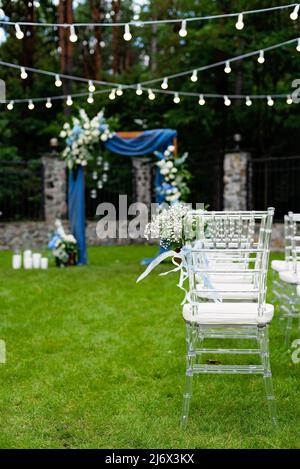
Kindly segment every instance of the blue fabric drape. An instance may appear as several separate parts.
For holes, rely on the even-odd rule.
[[[177,132],[172,129],[157,129],[144,132],[136,137],[128,139],[120,137],[116,134],[104,144],[108,150],[121,155],[134,157],[152,153],[156,151],[164,151],[167,147],[173,143],[173,139],[177,136]],[[72,233],[75,237],[77,241],[79,250],[79,264],[86,264],[87,260],[85,233],[85,223],[84,180],[84,170],[80,165],[76,171],[69,171],[69,190],[68,195],[69,215]],[[162,182],[162,178],[157,167],[155,182],[155,186],[159,186]],[[155,200],[159,203],[163,203],[163,198],[158,194]]]
[[[113,152],[123,155],[130,156],[139,156],[151,153],[157,150],[165,150],[168,146],[172,144],[174,138],[177,134],[176,130],[168,129],[156,129],[143,132],[143,133],[136,137],[128,139],[123,138],[117,135],[115,135],[105,143],[106,148]]]
[[[68,200],[69,214],[71,230],[77,241],[79,253],[78,264],[86,264],[87,262],[86,242],[85,235],[85,201],[84,178],[84,170],[82,166],[78,166],[76,170],[69,172]]]

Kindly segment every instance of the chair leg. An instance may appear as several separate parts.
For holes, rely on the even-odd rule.
[[[293,317],[289,316],[287,320],[286,330],[285,339],[285,345],[288,346],[290,341],[292,327],[293,325]]]
[[[187,347],[187,353],[186,362],[187,360],[186,377],[184,390],[183,401],[183,405],[181,421],[181,428],[184,429],[186,428],[188,421],[189,411],[192,394],[193,367],[193,363],[196,355],[193,349],[193,345],[195,332],[193,326],[189,324],[186,325],[187,331],[186,337]]]
[[[272,376],[270,364],[269,349],[268,326],[258,327],[258,332],[260,340],[261,358],[264,369],[263,379],[264,377],[265,388],[268,405],[270,415],[273,425],[277,426],[277,413],[276,402],[274,393],[273,388]]]

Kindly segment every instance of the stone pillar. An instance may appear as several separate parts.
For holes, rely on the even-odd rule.
[[[250,153],[240,152],[238,151],[234,153],[229,153],[225,155],[224,164],[224,181],[223,204],[224,210],[247,210],[247,164],[250,157]]]
[[[44,193],[45,215],[45,220],[52,223],[57,218],[61,219],[66,217],[67,213],[66,192],[67,185],[66,182],[66,169],[65,162],[60,159],[55,154],[42,157],[42,160],[44,168]]]
[[[151,182],[152,184],[151,169],[151,158],[141,157],[139,158],[132,158],[132,162],[134,170],[134,176],[135,191],[136,202],[140,202],[145,203],[149,208],[152,200]]]

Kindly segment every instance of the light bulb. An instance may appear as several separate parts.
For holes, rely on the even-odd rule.
[[[203,94],[200,94],[199,99],[199,105],[203,106],[204,104],[205,106],[205,100]]]
[[[241,12],[238,16],[238,19],[235,25],[236,29],[238,30],[242,30],[244,28],[243,15]]]
[[[191,81],[193,82],[197,82],[198,79],[197,70],[194,70],[191,76]]]
[[[149,100],[153,101],[155,99],[155,95],[151,89],[149,89],[148,92],[148,96]]]
[[[45,103],[46,108],[50,109],[52,107],[52,103],[50,98],[47,98],[46,105]]]
[[[15,26],[16,34],[16,38],[20,40],[24,38],[24,34],[21,29],[19,25],[19,24],[16,23]]]
[[[183,20],[181,24],[181,29],[179,31],[179,36],[182,37],[186,37],[187,35],[187,24],[186,20]]]
[[[109,95],[109,99],[112,100],[114,100],[116,98],[116,94],[115,89],[112,89]]]
[[[298,38],[296,50],[299,52],[300,52],[300,38]]]
[[[66,104],[68,106],[72,106],[73,102],[72,98],[69,94],[67,97]]]
[[[90,104],[94,103],[94,99],[92,93],[90,93],[87,99],[87,102]]]
[[[7,109],[9,110],[13,110],[14,105],[14,101],[10,101],[7,105]]]
[[[28,108],[29,110],[33,110],[35,106],[34,105],[34,104],[31,99],[28,101]]]
[[[57,73],[55,76],[55,85],[56,87],[60,87],[62,84],[62,82],[59,75]]]
[[[122,96],[123,94],[122,86],[120,85],[116,91],[117,96]]]
[[[225,106],[230,106],[231,104],[231,100],[227,97],[229,96],[224,96],[224,102]]]
[[[228,61],[226,61],[225,68],[224,67],[224,72],[228,74],[231,72],[230,62]]]
[[[174,96],[173,102],[176,104],[180,103],[180,98],[178,92],[176,92]]]
[[[259,55],[258,60],[257,58],[258,63],[263,64],[265,61],[264,52],[262,49],[259,53]]]
[[[293,11],[290,15],[290,19],[294,21],[298,19],[298,15],[300,6],[299,4],[297,5],[296,5]]]
[[[93,93],[95,91],[95,87],[92,80],[89,80],[88,84],[88,88],[89,92]]]
[[[167,89],[168,87],[168,78],[164,78],[163,83],[162,81],[161,88],[163,89]]]
[[[71,25],[70,28],[70,33],[69,38],[70,42],[74,42],[73,43],[77,41],[78,37],[76,34],[74,25]]]
[[[246,98],[246,102],[245,103],[247,107],[248,105],[248,107],[252,105],[252,101],[248,95]]]
[[[129,24],[125,24],[125,29],[123,37],[125,41],[130,41],[132,38],[132,34],[130,32],[130,28]]]
[[[143,91],[140,84],[137,85],[136,94],[139,96],[143,94]]]
[[[293,103],[293,100],[290,95],[288,95],[286,101],[286,103],[290,105],[291,104]]]
[[[274,101],[271,96],[268,96],[267,101],[268,106],[270,106],[270,107],[274,105]]]
[[[24,67],[21,67],[21,71],[20,75],[21,79],[25,79],[29,76],[28,75]]]

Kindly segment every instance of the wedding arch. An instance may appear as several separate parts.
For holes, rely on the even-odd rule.
[[[141,132],[117,132],[110,138],[103,142],[106,149],[119,155],[130,157],[140,157],[157,152],[163,155],[164,151],[171,145],[173,145],[175,154],[177,149],[177,131],[172,129],[154,129]],[[71,230],[77,241],[79,253],[78,264],[87,264],[87,253],[85,231],[85,198],[84,169],[82,165],[79,165],[75,168],[69,169],[68,202],[69,217]],[[155,181],[156,188],[162,184],[162,177],[159,171],[157,171]],[[156,194],[157,202],[162,203],[163,199],[162,195]]]

